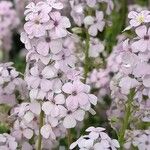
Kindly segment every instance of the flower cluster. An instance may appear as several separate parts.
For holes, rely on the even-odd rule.
[[[77,145],[79,149],[79,150],[83,149],[90,150],[90,149],[97,150],[110,150],[108,149],[116,150],[120,147],[118,141],[114,139],[112,139],[104,132],[105,130],[105,128],[100,127],[94,128],[96,127],[88,127],[90,128],[86,129],[87,130],[85,131],[90,133],[87,135],[82,136],[75,142],[70,145],[70,149],[74,149]]]
[[[17,101],[16,102],[17,97],[16,99],[17,94],[16,96],[16,91],[17,91],[21,94],[17,96],[20,96],[20,98],[18,97],[20,99],[25,99],[23,98],[27,97],[27,93],[26,93],[27,91],[25,90],[26,86],[25,82],[19,77],[19,72],[16,71],[14,67],[12,67],[12,64],[14,63],[1,63],[0,66],[0,104],[6,104],[11,106],[15,105]],[[21,91],[23,90],[24,92]]]
[[[110,14],[110,13],[114,6],[113,7],[113,2],[110,0],[81,0],[83,1],[76,0],[72,0],[70,1],[71,9],[71,16],[73,19],[76,27],[75,27],[71,30],[77,34],[80,33],[84,34],[86,31],[86,40],[83,40],[82,43],[86,48],[87,41],[88,43],[88,53],[89,57],[94,58],[95,58],[99,57],[101,53],[104,53],[104,44],[98,39],[100,38],[96,38],[99,33],[103,31],[106,24],[104,17],[105,13],[102,11],[100,11],[100,7],[99,9],[100,4],[106,3],[107,5],[106,14]],[[80,40],[82,40],[81,38]]]
[[[135,29],[136,37],[132,39],[127,39],[121,44],[120,49],[122,49],[120,53],[121,59],[119,59],[120,63],[120,68],[116,70],[117,74],[115,75],[110,83],[111,93],[112,99],[113,99],[111,107],[108,113],[109,119],[111,120],[112,126],[116,129],[121,129],[121,124],[118,124],[118,121],[123,119],[127,112],[130,117],[128,121],[130,132],[136,133],[136,129],[140,129],[140,125],[144,122],[148,124],[150,120],[149,116],[150,112],[149,103],[150,105],[149,84],[149,74],[150,68],[149,61],[150,57],[149,42],[149,25],[150,19],[149,21],[150,11],[141,11],[139,12],[131,11],[128,16],[130,20],[130,28],[132,27]],[[133,145],[141,149],[142,141],[138,143],[139,138],[136,138],[136,143],[132,138]],[[143,144],[142,148],[147,149]],[[144,130],[140,132],[148,132]],[[126,28],[127,31],[129,28]],[[140,136],[143,138],[143,135]],[[146,141],[146,136],[145,139]]]
[[[19,17],[18,19],[17,14],[14,8],[13,7],[13,3],[8,1],[1,1],[0,4],[0,33],[1,31],[0,38],[0,49],[7,52],[11,49],[11,44],[12,30],[16,28],[19,23]]]
[[[149,88],[148,84],[149,78],[149,71],[150,67],[149,62],[149,50],[148,43],[149,39],[148,30],[146,26],[145,25],[141,25],[135,29],[135,33],[139,36],[134,39],[130,41],[128,39],[123,42],[123,49],[124,51],[122,55],[122,63],[118,73],[115,77],[111,84],[111,88],[114,92],[111,94],[115,95],[115,92],[117,95],[117,87],[118,87],[120,91],[124,96],[129,94],[130,90],[133,88],[135,88],[136,93],[135,98],[137,103],[138,101],[141,105],[143,100],[143,96],[147,97],[146,100],[149,101]],[[140,45],[143,44],[143,46]]]
[[[25,45],[26,49],[28,50],[27,57],[27,66],[25,79],[28,85],[30,100],[32,101],[29,103],[22,103],[14,112],[14,114],[20,114],[16,124],[13,132],[17,139],[19,138],[19,141],[26,139],[28,140],[37,135],[41,134],[44,137],[43,142],[47,140],[51,143],[51,142],[56,140],[57,137],[61,138],[62,133],[66,134],[66,129],[75,127],[78,121],[82,121],[84,117],[86,111],[92,111],[92,105],[96,105],[98,99],[92,94],[90,94],[90,86],[83,83],[81,81],[80,71],[76,70],[76,65],[75,48],[74,37],[68,32],[67,28],[70,28],[71,26],[69,19],[65,16],[63,16],[60,12],[64,7],[62,2],[55,0],[53,1],[47,0],[43,1],[40,1],[36,3],[32,2],[27,5],[25,12],[26,16],[25,18],[26,22],[24,26],[25,32],[21,33],[21,40]],[[38,131],[40,122],[39,117],[43,113],[43,124]],[[44,143],[43,146],[44,149]]]
[[[17,148],[17,141],[16,143],[15,138],[10,135],[6,133],[2,134],[0,134],[0,149],[3,150],[9,150],[7,149],[12,150],[16,150]]]
[[[128,150],[132,147],[131,146],[138,148],[138,150],[148,150],[150,146],[150,130],[136,130],[130,131],[130,130],[128,131],[127,129],[126,134],[126,141],[125,145],[124,145],[127,150]]]

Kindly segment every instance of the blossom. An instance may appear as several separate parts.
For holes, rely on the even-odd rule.
[[[40,133],[41,131],[42,136],[46,139],[49,139],[47,138],[52,137],[50,138],[55,140],[56,136],[55,138],[55,135],[52,130],[51,126],[48,124],[47,124],[42,127]]]
[[[0,149],[7,150],[8,149],[12,150],[16,150],[18,146],[18,145],[14,137],[6,133],[2,134],[0,134]]]
[[[104,132],[102,132],[106,129],[100,127],[94,128],[95,127],[90,127],[85,131],[91,132],[88,135],[82,136],[75,142],[70,145],[70,149],[74,149],[77,146],[81,149],[79,150],[83,149],[88,150],[92,149],[97,150],[107,150],[111,149],[116,150],[120,147],[118,141],[114,139],[112,139]],[[100,134],[101,136],[98,135]]]
[[[104,20],[103,22],[104,15],[102,11],[96,11],[96,17],[89,16],[85,17],[84,22],[85,25],[88,26],[89,26],[88,31],[91,36],[96,36],[98,33],[98,31],[102,32],[105,24]]]
[[[14,124],[14,128],[12,132],[12,134],[18,141],[22,140],[23,136],[24,137],[27,139],[31,139],[33,135],[33,130],[29,128],[25,125],[24,126],[23,122],[19,122],[17,119]]]
[[[48,36],[46,37],[40,38],[38,43],[36,47],[37,52],[41,55],[43,56],[47,56],[49,54],[49,50],[50,51],[55,54],[59,53],[62,49],[62,39],[56,39],[58,40],[52,39],[50,39],[52,38]]]
[[[73,54],[73,52],[68,49],[63,49],[62,51],[57,54],[53,56],[53,59],[57,62],[55,64],[56,68],[61,68],[59,69],[64,68],[66,67],[64,66],[69,66],[74,67],[75,66],[76,58]]]
[[[79,121],[83,121],[85,113],[86,112],[80,109],[78,109],[74,111],[68,109],[66,112],[66,115],[63,121],[63,126],[66,128],[74,128],[76,125],[78,120]]]
[[[148,28],[144,25],[142,26],[141,26],[137,28],[136,29],[135,31],[138,36],[139,40],[135,41],[132,45],[132,48],[134,52],[138,51],[145,52],[146,50],[150,50],[150,43],[149,45],[150,39],[150,29],[146,29]]]
[[[128,14],[128,18],[131,19],[130,22],[131,27],[136,27],[142,24],[142,23],[146,23],[150,22],[150,14],[149,16],[150,12],[146,10],[144,10],[140,12],[132,11]]]
[[[58,117],[56,116],[60,115],[60,111],[61,107],[60,109],[61,105],[63,105],[65,102],[65,98],[63,94],[59,94],[54,97],[55,98],[51,97],[53,98],[49,100],[51,101],[44,102],[42,106],[42,110],[44,111],[46,115],[51,115],[53,117]]]
[[[104,49],[104,45],[97,39],[95,38],[91,38],[90,41],[89,55],[89,56],[94,58],[98,57],[100,53],[102,53]]]
[[[39,14],[35,13],[32,19],[25,23],[24,28],[27,34],[32,35],[30,36],[37,37],[44,36],[46,32],[46,29],[49,28],[51,28],[46,24],[49,20],[50,19],[48,14],[42,13],[42,12]]]
[[[140,150],[144,150],[142,149],[147,150],[148,150],[150,145],[149,143],[150,139],[150,134],[149,130],[132,130],[134,131],[128,130],[126,134],[126,138],[128,138],[130,139],[126,141],[125,146],[128,146],[126,147],[130,148],[132,144],[133,146],[138,148]]]
[[[51,19],[52,19],[50,23],[51,23],[52,28],[50,33],[52,38],[61,38],[66,36],[68,32],[67,32],[66,28],[69,28],[71,26],[70,22],[68,18],[64,16],[60,16],[62,15],[58,12],[51,12],[50,15]]]
[[[71,10],[71,15],[75,23],[79,26],[80,26],[84,23],[83,22],[85,16],[84,11],[84,4],[82,3],[78,3],[76,4],[74,0],[72,0],[71,2],[70,0]]]
[[[54,71],[55,69],[54,68],[50,66],[46,66],[40,73],[40,71],[38,67],[39,66],[36,66],[32,67],[30,71],[31,75],[27,77],[26,78],[27,83],[28,81],[28,85],[35,89],[39,87],[40,86],[42,91],[48,92],[51,88],[51,83],[48,79],[52,78],[52,76],[53,78],[55,74]]]
[[[76,108],[80,107],[87,108],[85,107],[90,105],[90,103],[91,103],[95,105],[96,105],[97,101],[97,99],[94,95],[90,94],[88,94],[90,90],[90,87],[87,85],[86,85],[79,81],[75,81],[72,83],[69,82],[63,85],[62,89],[65,93],[69,94],[69,95],[66,100],[66,103],[67,107],[74,109],[78,109]]]

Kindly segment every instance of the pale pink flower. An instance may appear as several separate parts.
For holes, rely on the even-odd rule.
[[[34,18],[34,15],[39,12],[40,8],[38,5],[33,2],[29,3],[25,8],[27,9],[24,11],[24,14],[27,16],[25,17],[26,19],[27,20]]]
[[[65,47],[62,51],[52,57],[52,59],[56,61],[55,64],[56,68],[61,68],[59,69],[66,67],[64,66],[69,66],[74,67],[76,60],[76,58],[71,50],[70,52],[70,49],[65,49]]]
[[[56,116],[60,115],[60,110],[62,106],[60,105],[63,105],[65,102],[65,98],[63,94],[59,94],[57,95],[54,97],[53,97],[48,101],[43,103],[42,108],[42,109],[45,113],[47,115],[51,115],[53,117],[58,117]]]
[[[32,47],[30,40],[32,39],[29,39],[28,35],[24,32],[22,32],[20,38],[21,42],[25,44],[25,48],[28,50],[30,50]]]
[[[70,145],[70,149],[74,149],[77,145],[79,148],[79,150],[92,150],[90,149],[99,150],[111,150],[109,149],[116,150],[120,147],[118,141],[114,139],[111,139],[104,131],[105,129],[100,127],[94,128],[96,127],[90,127],[85,131],[91,132],[88,135],[82,136],[75,142]]]
[[[95,58],[99,56],[100,54],[101,53],[102,53],[104,49],[104,45],[98,40],[100,39],[95,38],[91,38],[90,41],[89,55],[91,57]]]
[[[63,126],[66,128],[74,128],[76,125],[78,120],[79,121],[83,121],[85,113],[86,112],[80,109],[78,109],[74,111],[68,109],[66,113],[66,115],[63,121]]]
[[[18,145],[15,138],[12,136],[6,133],[2,134],[0,134],[0,149],[3,150],[16,150],[18,146]]]
[[[121,92],[125,94],[129,94],[130,90],[130,89],[135,88],[141,84],[135,79],[130,77],[124,77],[120,80],[119,85],[121,88]]]
[[[102,11],[96,11],[96,17],[90,16],[85,17],[84,22],[85,26],[89,26],[88,31],[91,36],[96,36],[98,33],[98,31],[102,32],[104,28],[105,24],[104,19],[103,21],[104,15]]]
[[[148,28],[144,25],[142,26],[141,26],[137,28],[136,29],[135,31],[138,36],[138,39],[140,39],[136,41],[132,44],[132,48],[134,52],[139,52],[137,51],[145,52],[146,50],[150,50],[150,29],[146,29]]]
[[[31,139],[33,135],[33,130],[27,127],[23,122],[19,122],[17,119],[14,124],[14,125],[13,129],[12,134],[18,141],[22,140],[23,136],[24,137],[27,139]]]
[[[72,83],[69,82],[63,85],[62,89],[65,93],[69,94],[69,95],[66,100],[66,104],[68,108],[75,109],[77,109],[79,107],[83,107],[83,108],[88,106],[89,109],[90,107],[90,103],[94,104],[95,106],[97,102],[97,98],[94,95],[90,94],[88,94],[90,90],[90,87],[89,86],[84,84],[80,81],[75,81]]]
[[[84,11],[84,4],[83,3],[75,4],[75,1],[74,0],[70,1],[72,11],[71,9],[71,16],[73,19],[76,25],[77,24],[79,26],[80,26],[84,23],[83,22],[85,16]]]
[[[41,61],[43,64],[48,65],[48,64],[50,61],[52,56],[49,54],[46,56],[45,56],[38,54],[36,50],[31,50],[27,53],[26,57],[26,61],[28,62],[32,61],[32,60],[37,62]]]
[[[140,12],[132,11],[128,14],[128,18],[131,19],[130,22],[131,27],[136,27],[142,24],[142,23],[146,23],[150,22],[150,11],[144,10]]]
[[[24,28],[26,33],[34,37],[37,37],[44,36],[46,32],[46,30],[48,27],[48,25],[46,24],[49,20],[50,19],[48,14],[41,13],[39,14],[35,13],[37,14],[34,14],[33,18],[27,22],[25,23]]]
[[[52,79],[50,78],[54,77],[55,73],[54,72],[55,69],[53,67],[49,66],[46,66],[41,72],[40,70],[37,65],[35,66],[30,69],[30,74],[32,74],[26,77],[26,82],[27,80],[28,84],[30,87],[35,89],[39,87],[44,91],[47,92],[51,89],[52,85],[50,84],[52,84],[50,80],[48,79]]]
[[[65,30],[71,26],[70,22],[68,18],[64,16],[60,16],[62,15],[58,12],[52,12],[51,11],[50,16],[52,20],[50,22],[52,26],[52,28],[50,34],[52,38],[60,38],[64,37],[69,33],[67,32],[69,31]]]
[[[47,56],[51,51],[54,55],[55,54],[59,53],[62,49],[62,39],[55,39],[57,40],[50,38],[52,37],[47,36],[45,37],[43,37],[38,40],[39,42],[37,44],[36,49],[39,54],[43,56]]]
[[[51,138],[53,140],[57,139],[56,138],[56,137],[53,131],[51,126],[48,124],[44,125],[41,129],[41,131],[40,131],[42,136],[46,139]]]

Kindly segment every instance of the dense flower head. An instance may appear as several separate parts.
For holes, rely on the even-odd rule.
[[[89,133],[88,135],[81,136],[78,140],[70,145],[70,149],[74,149],[77,145],[80,150],[83,149],[88,150],[92,149],[97,150],[107,150],[111,149],[113,150],[117,150],[118,147],[119,149],[119,144],[117,140],[113,139],[112,139],[104,132],[105,130],[105,128],[100,127],[94,128],[96,127],[90,127],[85,131]]]
[[[149,60],[149,41],[148,43],[149,37],[149,33],[147,25],[148,21],[144,21],[136,26],[135,31],[138,37],[131,39],[127,39],[123,41],[125,42],[121,42],[119,50],[120,49],[121,50],[120,55],[117,56],[119,61],[119,68],[116,69],[117,73],[110,82],[111,96],[113,100],[109,111],[108,112],[109,119],[113,122],[112,126],[115,128],[120,128],[120,124],[117,123],[117,120],[120,120],[124,115],[126,111],[126,107],[127,101],[129,97],[130,92],[134,89],[134,94],[132,104],[132,111],[131,109],[132,118],[130,118],[131,123],[130,124],[130,128],[134,129],[139,127],[142,121],[143,122],[149,122],[149,115],[150,111],[149,106],[149,73],[150,69]],[[129,19],[133,14],[136,16],[147,15],[142,17],[148,17],[149,13],[148,11],[143,11],[141,12],[133,12],[129,13]],[[131,22],[135,21],[133,17]]]
[[[27,64],[25,80],[28,85],[30,99],[30,103],[24,103],[19,106],[15,111],[17,115],[21,115],[19,121],[17,118],[17,125],[16,130],[12,130],[15,136],[19,135],[20,140],[30,139],[35,136],[35,137],[40,133],[43,138],[43,142],[42,146],[44,149],[44,143],[50,144],[60,138],[66,136],[66,129],[73,128],[80,122],[84,120],[85,112],[87,111],[91,112],[92,110],[93,112],[92,105],[96,105],[97,101],[97,97],[90,93],[90,87],[87,85],[81,82],[81,73],[76,66],[77,60],[75,53],[76,49],[75,44],[76,37],[69,33],[68,28],[70,28],[71,24],[68,18],[62,15],[63,3],[59,1],[55,0],[52,1],[48,0],[43,1],[32,2],[27,5],[25,12],[26,17],[25,18],[26,22],[24,26],[25,32],[21,32],[21,40],[25,45],[25,46],[28,51],[26,59],[27,60]],[[44,123],[38,132],[39,127],[39,116],[41,112],[44,113],[43,120],[44,118]],[[103,46],[98,43],[103,49]]]

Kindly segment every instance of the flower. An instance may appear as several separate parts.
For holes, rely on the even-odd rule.
[[[141,26],[137,28],[136,29],[135,31],[138,36],[138,39],[140,39],[136,41],[131,45],[134,52],[139,52],[137,51],[145,52],[146,50],[150,50],[150,43],[149,45],[150,41],[150,29],[146,29],[148,28],[144,25],[142,26]]]
[[[38,43],[36,47],[37,52],[41,55],[43,56],[47,56],[49,53],[50,50],[53,54],[55,54],[59,53],[62,49],[62,39],[56,39],[58,40],[52,39],[50,38],[52,37],[47,36],[46,38],[45,36],[42,38],[40,38]]]
[[[90,90],[90,87],[89,86],[84,84],[80,81],[75,81],[72,83],[69,82],[63,85],[62,89],[66,94],[70,94],[69,95],[66,100],[66,104],[68,108],[75,109],[79,108],[77,107],[86,108],[88,106],[89,108],[87,109],[90,109],[90,103],[94,104],[95,106],[97,102],[97,98],[94,95],[90,94],[88,94]]]
[[[100,54],[101,53],[102,53],[104,49],[104,45],[96,38],[91,38],[90,41],[89,55],[91,57],[95,58],[99,56]]]
[[[77,145],[80,149],[80,150],[85,149],[83,150],[88,150],[92,149],[97,150],[110,150],[108,149],[116,150],[118,150],[116,149],[120,147],[118,141],[114,139],[112,139],[104,132],[102,132],[106,129],[100,127],[94,128],[95,127],[90,127],[85,131],[91,132],[88,135],[82,136],[75,142],[70,145],[70,149],[74,149]]]
[[[131,19],[130,22],[131,27],[136,27],[142,24],[142,23],[146,23],[150,22],[150,14],[149,16],[150,12],[146,10],[144,10],[140,12],[132,11],[128,14],[128,18]]]
[[[8,150],[6,149],[12,150],[16,150],[18,145],[14,137],[6,133],[2,134],[0,134],[0,149],[3,150]]]
[[[84,22],[85,26],[89,26],[88,31],[91,36],[96,36],[98,33],[98,31],[102,32],[105,24],[104,20],[103,22],[104,15],[102,11],[96,11],[96,17],[89,16],[85,17]]]
[[[70,22],[68,18],[64,16],[60,16],[62,15],[58,12],[52,12],[51,11],[50,16],[52,20],[50,22],[52,26],[51,32],[50,33],[51,37],[57,39],[57,38],[61,38],[66,36],[68,32],[67,32],[66,28],[69,28],[71,26]]]
[[[41,90],[45,92],[47,92],[52,88],[52,84],[50,80],[48,80],[52,78],[53,76],[54,78],[55,72],[54,73],[55,69],[54,68],[50,66],[46,66],[42,71],[40,71],[38,66],[37,65],[35,66],[30,69],[30,72],[31,76],[30,74],[27,78],[26,76],[26,80],[28,83],[29,87],[34,88],[32,89],[37,89],[40,85]]]
[[[45,35],[47,27],[48,28],[49,28],[47,24],[46,24],[49,20],[50,19],[48,14],[42,13],[42,12],[39,14],[35,13],[33,17],[31,18],[33,19],[31,19],[25,23],[24,28],[26,33],[33,37],[40,37]]]
[[[45,124],[47,125],[42,126],[41,131],[40,131],[42,136],[46,139],[50,138],[49,137],[54,140],[55,140],[56,136],[55,138],[55,134],[54,134],[52,129],[50,125],[49,124]]]
[[[68,129],[69,128],[74,128],[76,126],[77,122],[78,121],[82,121],[84,119],[85,111],[81,110],[82,109],[78,109],[74,111],[73,111],[69,109],[66,111],[66,116],[64,118],[63,122],[63,126]]]
[[[60,115],[60,110],[62,106],[60,105],[63,105],[65,102],[65,98],[63,94],[59,94],[54,97],[55,98],[51,97],[53,98],[49,100],[51,101],[44,102],[42,105],[42,109],[45,113],[47,115],[51,115],[53,117],[58,117],[56,116]]]

